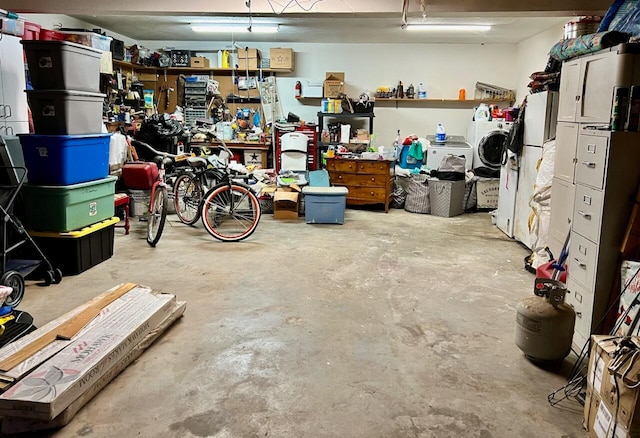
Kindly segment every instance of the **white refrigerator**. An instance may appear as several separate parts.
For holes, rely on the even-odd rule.
[[[542,145],[549,140],[555,138],[557,118],[559,92],[547,91],[528,95],[524,121],[524,147],[519,162],[518,186],[516,192],[513,225],[513,237],[529,248],[531,246],[529,230],[529,219],[532,212],[529,202],[533,193],[534,185],[537,175],[538,163],[542,155]]]

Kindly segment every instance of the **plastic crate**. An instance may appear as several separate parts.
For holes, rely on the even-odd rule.
[[[110,51],[112,37],[109,37],[92,32],[63,31],[58,31],[63,35],[65,40],[76,43],[103,51]]]
[[[60,135],[94,134],[102,132],[103,124],[102,118],[104,94],[79,91],[59,90],[44,90],[40,91],[30,90],[27,94],[32,113],[35,131],[37,134]]]
[[[349,190],[345,187],[303,187],[304,201],[305,221],[309,224],[343,224],[346,205],[346,197]]]
[[[111,133],[101,134],[74,136],[56,136],[23,134],[19,136],[28,173],[28,179],[31,184],[48,185],[68,185],[106,178],[109,173],[109,147]]]
[[[190,67],[190,51],[186,50],[172,50],[170,55],[171,61],[171,66],[176,67]]]
[[[96,49],[65,41],[51,41],[22,41],[27,61],[32,84],[35,90],[72,90],[94,92],[99,91],[101,52]]]
[[[110,176],[100,180],[65,186],[45,186],[25,185],[22,190],[24,202],[24,222],[27,228],[38,231],[64,232],[81,229],[114,216],[114,200],[116,177]]]
[[[40,248],[52,264],[60,269],[64,275],[76,275],[108,259],[113,255],[114,247],[114,232],[115,224],[120,220],[116,216],[89,226],[77,231],[63,233],[35,232],[30,233]]]

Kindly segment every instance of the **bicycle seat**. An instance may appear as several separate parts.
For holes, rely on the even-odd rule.
[[[208,164],[207,160],[201,157],[191,157],[187,158],[188,165],[194,168],[206,168]]]

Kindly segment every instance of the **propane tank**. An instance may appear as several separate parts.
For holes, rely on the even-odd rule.
[[[575,313],[572,307],[563,302],[567,291],[564,283],[554,279],[536,278],[533,296],[524,299],[517,305],[516,330],[515,340],[517,345],[530,360],[538,362],[554,362],[563,360],[570,352],[575,322]]]

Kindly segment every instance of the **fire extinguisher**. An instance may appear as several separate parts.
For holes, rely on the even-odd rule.
[[[299,81],[297,81],[295,85],[295,96],[296,98],[300,98],[301,96],[301,82]]]

